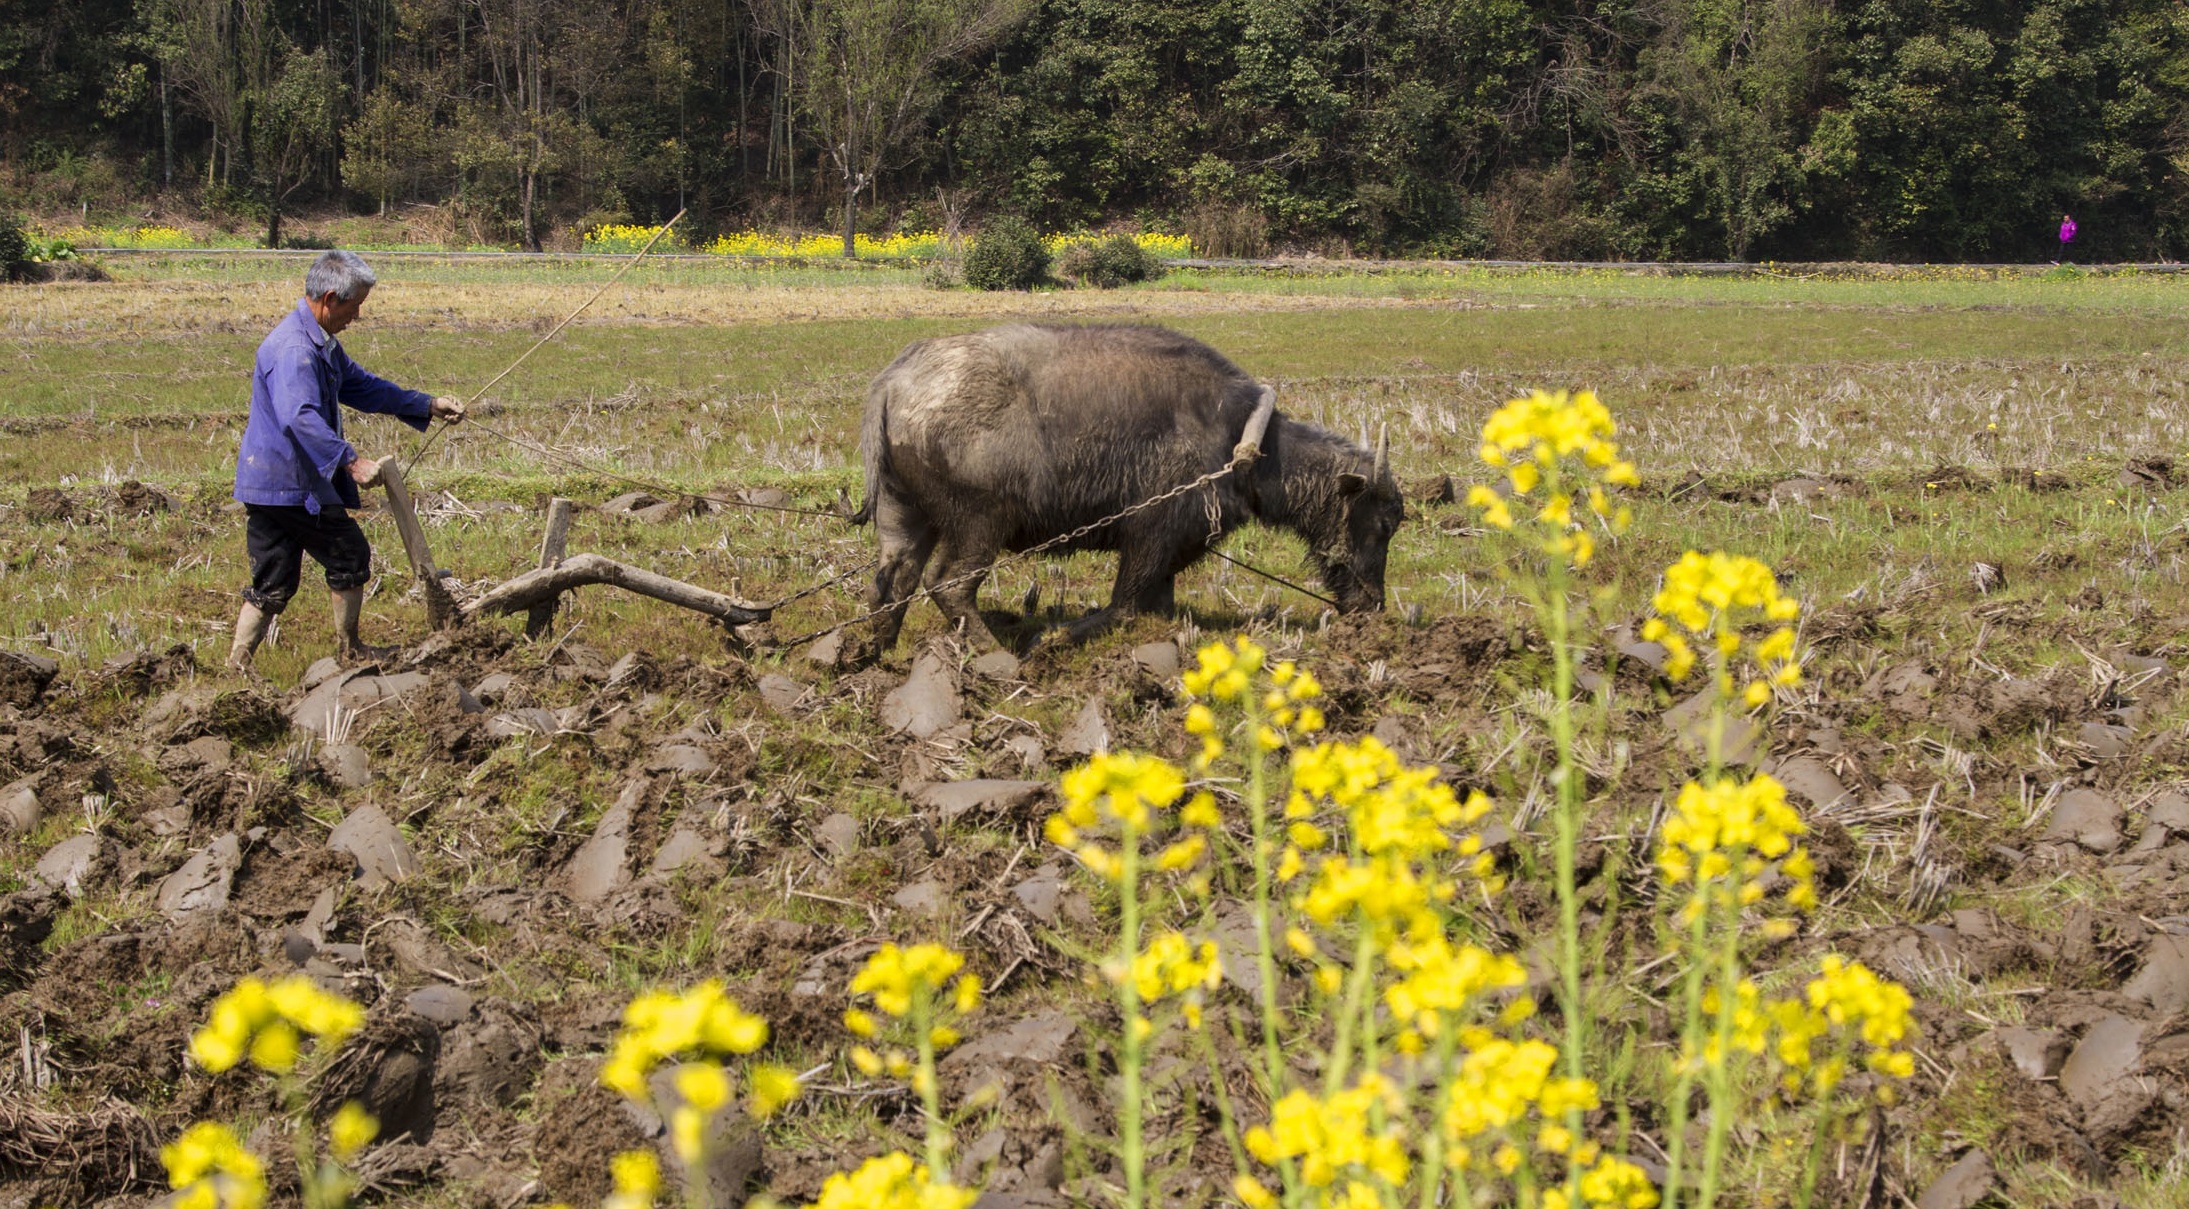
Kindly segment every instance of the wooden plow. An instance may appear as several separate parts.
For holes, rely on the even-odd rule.
[[[551,501],[537,567],[459,605],[443,582],[443,574],[434,561],[401,468],[390,458],[382,467],[383,485],[412,570],[426,596],[429,625],[435,629],[449,628],[478,615],[527,612],[527,635],[535,638],[545,631],[563,594],[586,585],[607,585],[698,612],[732,627],[768,621],[771,609],[733,600],[728,596],[596,554],[565,555],[574,504],[558,496]]]

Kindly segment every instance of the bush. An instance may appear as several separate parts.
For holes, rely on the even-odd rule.
[[[0,280],[16,280],[30,259],[29,239],[22,227],[13,219],[0,219]]]
[[[1046,279],[1051,259],[1037,232],[1023,220],[1006,217],[994,220],[984,226],[965,260],[964,279],[969,286],[984,290],[1029,290]]]
[[[68,238],[62,235],[42,236],[35,232],[24,231],[27,259],[36,262],[49,263],[65,261],[74,261],[79,258],[75,244]]]
[[[1058,259],[1058,275],[1082,286],[1104,289],[1150,280],[1161,276],[1164,268],[1158,258],[1131,235],[1117,234],[1098,241],[1073,243],[1067,246]]]

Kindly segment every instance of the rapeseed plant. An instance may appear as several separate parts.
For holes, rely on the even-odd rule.
[[[851,1051],[852,1062],[864,1075],[908,1078],[922,1103],[926,1125],[924,1166],[914,1167],[908,1156],[894,1155],[886,1169],[870,1164],[854,1177],[852,1187],[867,1188],[858,1180],[887,1181],[913,1204],[955,1206],[961,1191],[948,1183],[951,1126],[941,1110],[936,1069],[937,1054],[956,1045],[962,1036],[956,1025],[982,1004],[982,989],[978,976],[962,972],[965,957],[943,946],[929,943],[903,947],[885,943],[850,982],[851,994],[871,1000],[873,1013],[856,1006],[845,1013],[844,1024],[863,1041]],[[902,1041],[909,1037],[910,1050],[889,1047],[878,1053],[863,1042],[878,1040]],[[965,1192],[963,1203],[969,1203],[975,1193]],[[930,1173],[944,1173],[930,1184]]]
[[[1207,852],[1206,836],[1190,829],[1185,837],[1151,854],[1143,852],[1144,842],[1164,824],[1163,814],[1176,804],[1186,787],[1183,772],[1161,758],[1128,753],[1102,754],[1061,778],[1062,809],[1048,820],[1044,830],[1050,841],[1071,850],[1087,869],[1115,885],[1120,901],[1117,944],[1100,969],[1117,997],[1123,1029],[1119,1057],[1121,1088],[1119,1154],[1125,1172],[1127,1209],[1145,1205],[1145,1148],[1142,1133],[1142,1071],[1145,1046],[1153,1026],[1143,1015],[1144,1001],[1138,969],[1160,967],[1162,955],[1151,958],[1141,950],[1141,883],[1145,866],[1165,874],[1191,871]],[[1221,976],[1213,967],[1199,977]]]
[[[171,1204],[177,1209],[259,1209],[268,1194],[263,1164],[257,1156],[245,1149],[227,1126],[212,1122],[200,1122],[191,1126],[178,1140],[161,1148],[160,1158],[168,1174],[170,1187],[178,1192]]]
[[[325,991],[310,976],[294,975],[269,985],[256,978],[245,978],[215,1002],[207,1026],[193,1033],[189,1046],[191,1057],[203,1068],[217,1074],[232,1068],[246,1057],[259,1068],[282,1076],[291,1073],[299,1060],[302,1035],[314,1037],[323,1051],[331,1052],[364,1024],[364,1009],[344,998]]]
[[[851,1174],[835,1173],[826,1180],[819,1200],[808,1205],[805,1209],[967,1209],[980,1195],[976,1191],[933,1180],[930,1167],[917,1164],[907,1155],[898,1152],[871,1159]]]
[[[1484,424],[1478,455],[1483,463],[1506,473],[1503,492],[1477,484],[1466,497],[1491,527],[1513,533],[1530,556],[1513,574],[1515,585],[1534,606],[1551,653],[1553,766],[1556,887],[1559,910],[1559,966],[1562,1007],[1565,1018],[1564,1056],[1568,1077],[1582,1077],[1588,1012],[1582,1001],[1579,902],[1575,880],[1583,784],[1574,756],[1575,725],[1572,702],[1575,679],[1573,636],[1589,602],[1572,599],[1576,576],[1593,561],[1597,532],[1616,539],[1632,521],[1628,506],[1614,502],[1610,490],[1638,484],[1636,468],[1622,456],[1611,414],[1593,392],[1535,392],[1502,405]],[[1569,1185],[1580,1175],[1576,1163],[1569,1172]]]
[[[1131,236],[1135,243],[1158,257],[1166,259],[1185,259],[1195,255],[1189,236],[1150,232],[1141,232]],[[1044,235],[1042,241],[1045,248],[1054,258],[1075,244],[1095,244],[1111,237],[1107,234],[1080,231]]]
[[[772,258],[817,258],[842,256],[841,234],[774,235],[748,230],[720,235],[701,250],[711,255]],[[854,233],[854,251],[862,259],[925,261],[946,253],[944,234],[934,231],[913,231],[877,237],[864,232]],[[1187,236],[1143,232],[1134,236],[1134,241],[1159,257],[1173,259],[1189,257],[1194,254]],[[596,228],[597,232],[615,232],[614,239],[631,241],[627,248],[620,245],[595,247],[595,233],[586,233],[586,251],[635,251],[651,234],[652,228],[634,227]],[[1042,243],[1054,255],[1073,243],[1096,242],[1105,236],[1081,233],[1046,235]],[[962,237],[957,251],[963,252],[977,242],[977,237]]]
[[[620,1028],[599,1077],[601,1084],[654,1112],[668,1124],[671,1145],[685,1169],[687,1203],[706,1209],[709,1192],[705,1171],[709,1126],[733,1098],[734,1087],[720,1059],[753,1053],[767,1041],[768,1029],[764,1019],[743,1010],[718,981],[710,980],[682,993],[658,989],[643,993],[626,1006]],[[757,1063],[748,1076],[747,1108],[757,1119],[772,1116],[797,1095],[797,1074],[783,1067]],[[668,1104],[656,1095],[653,1074],[664,1065],[670,1066],[669,1082],[676,1095]],[[630,1152],[631,1172],[654,1160],[651,1152]]]
[[[634,254],[647,246],[662,230],[661,225],[603,224],[581,232],[581,249],[588,253]],[[669,235],[653,246],[662,251],[673,251],[682,245],[679,236]]]
[[[293,1147],[305,1209],[336,1209],[347,1204],[355,1182],[344,1167],[378,1134],[378,1122],[356,1101],[345,1102],[328,1122],[328,1159],[318,1158],[314,1130],[305,1115],[307,1080],[301,1072],[304,1038],[313,1039],[312,1056],[322,1067],[364,1023],[364,1009],[345,998],[327,991],[307,976],[297,975],[270,983],[247,977],[214,1002],[206,1025],[192,1033],[188,1054],[201,1068],[218,1075],[246,1062],[275,1077],[280,1110],[294,1131]],[[267,1197],[262,1159],[244,1149],[225,1124],[199,1121],[160,1153],[171,1184],[180,1194],[175,1204],[196,1209],[256,1209]]]

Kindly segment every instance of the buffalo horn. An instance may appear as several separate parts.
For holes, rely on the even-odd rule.
[[[1373,476],[1376,481],[1388,481],[1390,477],[1390,466],[1388,452],[1388,429],[1386,426],[1379,428],[1378,440],[1375,455]]]

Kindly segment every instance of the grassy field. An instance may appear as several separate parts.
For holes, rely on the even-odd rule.
[[[2189,847],[2140,815],[2189,768],[2181,673],[2189,664],[2189,278],[2063,273],[1990,280],[1972,273],[1733,279],[1536,271],[1273,276],[1182,272],[1142,289],[999,296],[925,289],[917,272],[674,264],[642,267],[480,404],[481,427],[458,428],[411,470],[439,561],[469,586],[530,568],[547,495],[598,504],[641,483],[693,494],[775,487],[810,509],[859,490],[855,428],[865,384],[907,341],[1011,319],[1162,323],[1204,338],[1278,390],[1281,408],[1347,433],[1388,427],[1402,483],[1488,481],[1474,453],[1484,417],[1528,388],[1597,390],[1642,476],[1629,534],[1604,546],[1591,668],[1643,617],[1660,570],[1686,549],[1730,549],[1767,561],[1804,605],[1810,681],[1773,714],[1770,751],[1830,767],[1850,794],[1816,817],[1846,843],[1827,905],[1776,961],[1836,946],[1907,982],[1921,1005],[1920,1073],[1882,1122],[1879,1190],[1912,1199],[1968,1146],[1991,1153],[2007,1203],[2173,1205],[2185,1185],[2179,1019],[2120,990],[2189,898]],[[100,807],[53,809],[31,835],[0,842],[0,891],[21,891],[46,847],[88,829],[130,853],[101,887],[62,912],[39,957],[0,970],[8,1026],[35,1027],[76,1075],[0,1093],[49,1114],[89,1113],[98,1077],[138,1059],[125,1033],[156,1037],[169,1057],[111,1085],[167,1135],[193,1111],[267,1107],[175,1063],[183,1016],[145,1007],[141,987],[207,960],[232,974],[279,965],[281,916],[242,913],[229,946],[142,941],[138,965],[93,977],[98,938],[158,933],[152,886],[228,819],[310,837],[369,800],[403,821],[425,872],[399,888],[345,892],[339,927],[354,938],[399,915],[469,962],[475,990],[527,1019],[542,1058],[516,1097],[444,1121],[423,1204],[483,1203],[533,1178],[552,1197],[597,1197],[605,1184],[556,1152],[594,1111],[589,1071],[620,1001],[647,982],[715,974],[775,1009],[785,1062],[831,1062],[840,997],[800,1005],[781,986],[862,938],[920,939],[928,925],[891,901],[917,865],[965,897],[938,920],[1003,987],[993,1014],[1101,1010],[1059,956],[1096,943],[1093,922],[1035,928],[1028,950],[996,937],[978,908],[1045,858],[1026,819],[944,825],[945,856],[924,855],[904,785],[979,774],[1052,776],[1069,762],[1056,741],[1089,698],[1103,702],[1118,744],[1180,752],[1177,701],[1133,672],[1129,646],[1250,631],[1348,690],[1333,727],[1357,734],[1394,719],[1413,751],[1495,791],[1520,833],[1506,934],[1519,951],[1542,936],[1543,656],[1501,545],[1468,508],[1416,499],[1392,549],[1386,617],[1330,624],[1305,597],[1214,560],[1180,580],[1183,619],[1138,619],[1118,638],[1046,655],[1017,687],[972,686],[971,730],[945,744],[891,735],[874,710],[939,619],[922,604],[889,671],[842,675],[787,652],[739,650],[695,617],[597,588],[579,596],[543,642],[465,647],[463,669],[514,671],[523,705],[584,711],[583,734],[460,744],[434,709],[380,710],[358,726],[379,776],[370,789],[336,789],[282,740],[239,748],[231,788],[181,836],[156,836],[131,814],[189,789],[107,662],[183,642],[216,667],[245,572],[240,518],[224,510],[254,345],[294,300],[301,263],[208,255],[117,262],[114,283],[0,288],[0,648],[59,657],[67,686],[44,715],[75,737],[49,767],[0,746],[0,780],[40,774],[71,804],[101,775]],[[612,267],[392,262],[346,346],[361,364],[407,385],[468,396],[608,277]],[[645,851],[688,806],[736,817],[719,879],[674,878],[667,899],[608,919],[549,902],[489,910],[554,880],[656,741],[690,726],[705,736],[722,778],[661,791],[635,825]],[[829,518],[732,508],[654,525],[585,508],[570,543],[766,603],[861,564],[872,535]],[[1595,837],[1619,847],[1594,901],[1611,920],[1679,765],[1661,721],[1669,689],[1628,672],[1606,677],[1587,737]],[[821,1173],[918,1132],[904,1106],[846,1090],[769,1129],[764,1179],[784,1198],[814,1196]],[[2116,1011],[2141,1028],[2143,1107],[2085,1103],[2003,1058],[1993,1030],[2022,1024],[2073,1040]],[[1629,1048],[1599,1055],[1643,1084],[1664,1066],[1649,936],[1599,920],[1605,1020],[1630,1025]],[[1108,558],[1003,566],[982,598],[1022,638],[1106,598]],[[325,594],[305,591],[258,662],[268,697],[290,692],[328,647]],[[385,570],[368,608],[368,638],[416,642],[425,626],[390,523],[365,518]],[[2053,803],[2085,787],[2126,806],[2118,852],[2038,844]],[[1742,1125],[1741,1204],[1786,1204],[1789,1173],[1769,1116]],[[1218,1197],[1222,1141],[1187,1130],[1174,1203]],[[565,673],[572,647],[657,664],[644,691]],[[857,612],[856,582],[786,607],[772,629],[800,634]],[[1226,549],[1283,575],[1302,574],[1303,550],[1287,535],[1248,530]],[[1013,1147],[1057,1132],[1039,1098],[997,1110]],[[349,432],[369,455],[412,450],[410,430],[362,417]],[[813,827],[834,811],[854,816],[864,846],[831,859]],[[772,672],[813,689],[795,710],[763,709],[754,681]],[[1664,1125],[1620,1110],[1594,1123],[1607,1143]],[[1102,1164],[1073,1158],[1065,1193],[1094,1200]],[[2046,685],[2036,714],[1999,705],[2006,682]],[[163,490],[178,506],[137,515],[130,480]],[[1047,744],[1030,766],[1002,746],[1016,732]],[[1477,619],[1502,637],[1457,656]],[[59,1202],[70,1184],[48,1171],[32,1186]],[[394,967],[391,1004],[424,976]]]

